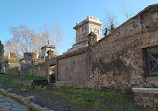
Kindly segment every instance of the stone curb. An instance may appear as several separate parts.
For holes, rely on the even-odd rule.
[[[133,92],[136,93],[149,93],[158,94],[158,88],[132,88]]]
[[[0,93],[13,99],[27,106],[33,110],[36,111],[55,111],[53,110],[49,110],[48,108],[42,107],[39,105],[34,103],[27,100],[27,98],[20,95],[15,94],[13,93],[9,93],[4,89],[0,88]]]

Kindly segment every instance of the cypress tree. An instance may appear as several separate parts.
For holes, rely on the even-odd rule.
[[[4,52],[4,46],[0,40],[0,59],[2,59]]]

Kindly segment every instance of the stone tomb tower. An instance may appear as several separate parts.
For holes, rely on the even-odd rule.
[[[86,17],[88,18],[83,21],[79,23],[76,23],[76,25],[73,29],[77,30],[76,31],[76,42],[71,49],[68,50],[68,52],[74,51],[78,49],[78,48],[87,47],[88,45],[88,40],[87,36],[91,33],[89,32],[94,32],[97,36],[97,41],[101,39],[102,37],[102,31],[101,24],[101,20],[99,20],[99,19],[92,16],[88,16]]]
[[[25,62],[31,62],[32,60],[37,58],[37,57],[36,53],[30,52],[25,52],[24,54],[24,58]]]
[[[49,51],[51,51],[53,54],[54,55],[55,50],[55,46],[51,45],[45,45],[45,46],[41,48],[41,58],[46,58],[44,57],[48,56]]]

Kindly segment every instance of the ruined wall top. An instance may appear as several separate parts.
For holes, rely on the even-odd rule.
[[[32,52],[25,52],[24,54],[24,58],[25,62],[28,62],[34,60],[32,59],[37,59],[37,54]]]
[[[76,25],[73,29],[77,30],[77,29],[81,27],[85,24],[90,23],[101,26],[101,20],[92,16],[87,16],[87,19],[86,19],[79,23],[76,23]]]
[[[46,45],[44,46],[40,49],[47,48],[51,48],[55,49],[55,46],[53,45]]]
[[[17,58],[15,53],[9,53],[8,56],[8,60],[17,60]]]
[[[158,25],[156,25],[158,22],[158,18],[157,20],[158,14],[158,4],[153,4],[155,5],[150,5],[143,10],[141,11],[136,15],[122,24],[109,34],[105,37],[104,37],[97,42],[96,41],[96,45],[105,40],[106,41],[108,41],[105,43],[111,43],[122,38],[126,36],[127,37],[129,37],[139,33],[143,33],[145,32],[157,30],[158,26]],[[134,27],[136,28],[131,28]],[[121,34],[120,32],[121,30]]]
[[[54,53],[55,51],[55,46],[51,45],[45,45],[45,46],[41,48],[41,58],[44,58],[49,55],[49,51],[52,51],[53,54],[52,55],[56,54]]]
[[[76,42],[71,49],[68,50],[68,52],[71,52],[79,49],[84,47],[88,47],[88,40],[87,36],[92,32],[94,32],[96,34],[97,40],[97,41],[101,39],[102,37],[102,31],[101,24],[101,20],[99,20],[99,19],[92,16],[87,16],[87,18],[81,22],[80,23],[76,23],[76,26],[74,28],[76,31]]]

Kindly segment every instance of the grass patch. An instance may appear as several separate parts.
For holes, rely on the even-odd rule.
[[[27,76],[21,76],[10,74],[0,74],[1,77],[8,78],[16,78],[30,80],[47,80],[47,78],[43,77],[29,76],[25,75]]]
[[[22,84],[18,84],[10,81],[10,79],[8,79],[0,78],[0,81],[4,83],[10,84],[19,88],[29,88],[29,86],[26,86]]]
[[[136,106],[134,102],[132,94],[131,95],[118,92],[104,92],[102,91],[89,88],[77,88],[61,86],[51,86],[51,85],[45,90],[41,90],[41,89],[38,91],[42,91],[46,94],[48,93],[54,95],[54,96],[58,96],[62,98],[68,102],[72,104],[76,104],[76,105],[95,110],[115,111],[153,111],[153,110]],[[0,75],[2,78],[0,76],[0,81],[2,82],[11,84],[20,88],[28,88],[30,87],[19,84],[13,83],[10,81],[11,77],[16,76],[14,75],[10,75],[2,74],[4,75]],[[27,78],[33,78],[27,76]],[[25,77],[26,79],[26,76],[22,76]],[[31,89],[34,87],[30,88]]]
[[[114,111],[153,111],[149,109],[146,109],[136,106],[133,100],[133,96],[126,94],[118,92],[105,92],[97,90],[96,90],[89,88],[77,88],[61,86],[53,86],[54,90],[46,90],[53,94],[64,98],[70,103],[79,105],[80,106],[89,108],[97,110]]]
[[[4,80],[5,82],[5,80],[9,82],[9,81],[13,83],[14,81],[14,79],[23,80],[21,81],[28,80],[33,80],[32,85],[37,85],[37,86],[41,85],[45,86],[48,85],[48,81],[47,78],[43,77],[28,76],[20,76],[8,74],[0,74],[0,78]]]

